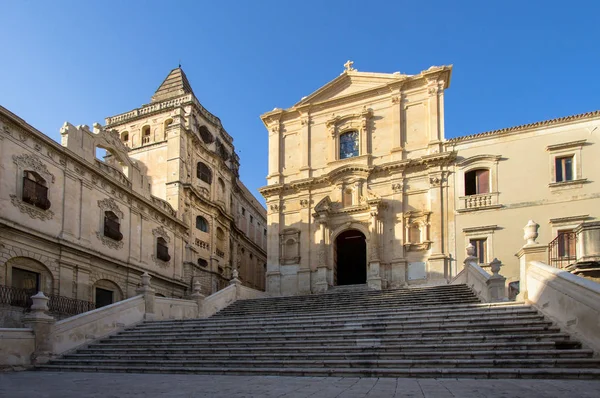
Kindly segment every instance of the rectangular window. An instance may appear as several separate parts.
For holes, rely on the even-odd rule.
[[[246,212],[246,209],[242,207],[242,216],[245,216]]]
[[[12,287],[23,289],[30,291],[33,295],[39,291],[40,275],[34,272],[14,267],[12,269]]]
[[[465,196],[481,194],[488,193],[490,192],[489,176],[489,170],[485,169],[477,169],[465,173]]]
[[[470,239],[470,243],[475,247],[475,252],[474,256],[478,258],[479,265],[480,264],[487,264],[487,239],[485,238],[482,238],[478,239]]]
[[[254,219],[252,215],[250,215],[250,223],[253,223]]]
[[[567,156],[565,157],[557,157],[555,160],[555,164],[556,182],[573,181],[573,156]]]

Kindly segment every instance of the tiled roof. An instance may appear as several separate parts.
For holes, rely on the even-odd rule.
[[[172,70],[156,91],[152,98],[152,102],[162,101],[168,99],[178,97],[182,95],[193,93],[191,86],[186,76],[181,67],[179,67]]]
[[[486,137],[523,130],[531,128],[550,126],[557,124],[583,119],[591,117],[600,116],[600,110],[584,113],[563,117],[527,124],[505,128],[486,132],[452,138],[445,141],[448,143],[454,143],[467,140]]]

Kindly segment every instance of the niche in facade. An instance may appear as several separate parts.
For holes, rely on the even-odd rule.
[[[289,264],[298,264],[300,261],[300,231],[297,229],[285,229],[280,235],[280,264],[284,265]]]

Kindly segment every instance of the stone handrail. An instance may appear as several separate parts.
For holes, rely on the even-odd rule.
[[[136,324],[140,322],[144,319],[145,309],[145,304],[143,295],[140,295],[94,310],[71,317],[55,323],[51,333],[52,345],[52,354],[59,355],[95,340],[105,337],[122,329]]]
[[[525,272],[527,291],[527,301],[555,322],[564,330],[583,342],[596,352],[600,352],[600,284],[559,269],[550,266],[539,261],[530,261]]]
[[[499,275],[501,264],[499,260],[495,259],[490,263],[492,275],[478,265],[478,258],[473,256],[475,249],[471,243],[467,248],[467,256],[464,261],[464,268],[451,280],[450,284],[465,284],[470,287],[473,292],[484,302],[492,302],[505,301],[506,297],[505,278]]]
[[[33,330],[29,328],[0,328],[0,371],[5,370],[14,370],[23,369],[29,365],[31,355],[34,351],[35,347],[35,338]]]
[[[192,319],[198,317],[198,306],[197,302],[193,300],[189,300],[172,298],[156,297],[155,300],[155,309],[154,307],[155,320],[180,319]]]
[[[200,317],[203,318],[209,317],[238,300],[261,298],[270,297],[268,293],[243,286],[237,278],[237,271],[234,269],[234,276],[228,287],[217,292],[212,295],[205,298],[202,302],[202,308],[200,313]]]

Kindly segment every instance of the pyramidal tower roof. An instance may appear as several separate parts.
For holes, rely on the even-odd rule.
[[[193,91],[189,82],[184,72],[180,66],[171,71],[156,91],[152,97],[151,102],[156,102],[165,100],[187,94],[193,94]]]

